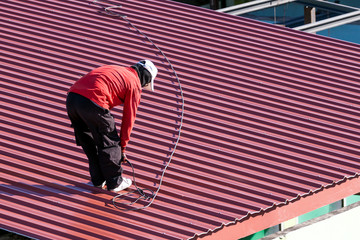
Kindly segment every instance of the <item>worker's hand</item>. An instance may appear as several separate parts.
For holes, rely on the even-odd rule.
[[[125,152],[122,152],[121,157],[121,163],[126,163],[127,162],[127,158]]]

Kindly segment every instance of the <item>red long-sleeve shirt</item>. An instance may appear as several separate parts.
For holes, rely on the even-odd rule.
[[[91,100],[102,107],[109,110],[118,105],[123,104],[123,114],[120,134],[121,138],[121,146],[124,151],[130,139],[130,135],[135,121],[137,109],[140,102],[141,94],[142,90],[137,72],[132,68],[113,65],[106,65],[101,67],[100,67],[93,70],[75,82],[69,91],[79,94]]]

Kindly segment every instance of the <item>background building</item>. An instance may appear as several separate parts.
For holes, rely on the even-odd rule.
[[[360,1],[354,0],[265,0],[226,1],[188,1],[178,0],[184,2],[207,8],[218,9],[222,12],[266,22],[313,33],[356,43],[360,44]],[[304,25],[311,23],[311,25]]]

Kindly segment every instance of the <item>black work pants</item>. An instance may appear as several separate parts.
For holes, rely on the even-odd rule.
[[[66,103],[68,115],[74,129],[76,144],[82,147],[89,161],[89,170],[92,182],[95,186],[100,185],[105,181],[108,189],[115,189],[122,181],[121,155],[120,138],[117,132],[114,119],[109,110],[99,106],[90,100],[78,94],[69,92]]]

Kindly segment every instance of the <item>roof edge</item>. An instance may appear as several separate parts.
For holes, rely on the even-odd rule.
[[[211,240],[222,239],[226,240],[239,239],[273,226],[311,211],[340,200],[354,194],[360,192],[360,174],[358,173],[352,176],[346,177],[336,182],[326,185],[314,190],[281,203],[272,205],[272,206],[257,212],[249,213],[245,216],[232,222],[222,225],[212,230],[195,235],[188,239],[202,239]]]

